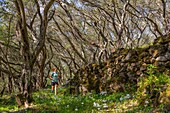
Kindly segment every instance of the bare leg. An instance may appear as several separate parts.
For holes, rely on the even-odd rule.
[[[54,91],[54,86],[52,86],[52,91]]]
[[[57,95],[57,92],[58,86],[59,85],[55,84],[55,95]]]

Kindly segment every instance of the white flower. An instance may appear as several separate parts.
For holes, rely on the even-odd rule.
[[[128,99],[131,97],[130,94],[128,94],[123,98]]]
[[[145,103],[146,104],[150,103],[146,100]]]
[[[104,91],[100,93],[101,95],[108,94],[106,93],[108,92]]]
[[[125,99],[121,97],[120,100],[121,101]]]
[[[69,108],[69,105],[67,105],[66,108]]]
[[[93,97],[91,96],[88,97],[91,99],[93,99]]]
[[[89,94],[90,95],[92,95],[91,91]]]
[[[108,101],[106,100],[102,100],[103,103],[106,103]]]
[[[77,107],[75,110],[76,111],[78,111]]]
[[[105,102],[105,104],[103,104],[103,108],[108,108],[108,106]]]
[[[101,107],[99,104],[94,102],[93,105],[95,107]]]
[[[82,102],[81,104],[83,105],[85,103]]]
[[[130,97],[130,94],[126,94],[126,96]]]

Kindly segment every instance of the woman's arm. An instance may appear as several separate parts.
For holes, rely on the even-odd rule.
[[[49,77],[51,80],[53,79],[52,74],[50,74]]]

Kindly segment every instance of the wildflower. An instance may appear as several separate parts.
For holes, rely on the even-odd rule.
[[[130,97],[130,94],[126,94],[127,97]]]
[[[108,108],[108,106],[105,102],[105,104],[103,104],[103,108]]]
[[[78,111],[77,107],[75,110],[76,111]]]
[[[104,91],[99,94],[103,95],[108,94],[106,93],[108,92]]]
[[[90,95],[92,95],[91,91],[89,94]]]
[[[146,104],[150,103],[146,100],[145,103]]]
[[[99,104],[94,102],[93,105],[95,107],[101,107]]]
[[[69,105],[67,105],[66,108],[69,108]]]
[[[121,97],[120,100],[121,101],[125,99]]]
[[[103,103],[109,102],[106,100],[102,100]]]
[[[131,98],[130,94],[128,94],[123,98],[127,99]]]

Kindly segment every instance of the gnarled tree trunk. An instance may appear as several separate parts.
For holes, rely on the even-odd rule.
[[[47,30],[48,17],[47,19],[49,9],[52,5],[54,2],[54,0],[50,0],[47,4],[44,9],[43,16],[41,14],[39,5],[37,0],[35,0],[35,2],[37,5],[38,13],[40,17],[41,21],[40,30],[40,34],[38,39],[38,43],[33,53],[31,53],[30,48],[30,44],[28,36],[27,27],[26,18],[25,14],[24,5],[22,0],[14,0],[15,5],[17,10],[18,18],[18,20],[19,36],[17,37],[21,38],[22,48],[21,46],[22,51],[21,55],[23,56],[22,62],[23,62],[22,74],[20,78],[21,82],[20,80],[21,93],[24,100],[25,107],[28,107],[30,102],[31,102],[32,98],[32,78],[32,73],[33,67],[37,58],[38,57],[40,53],[43,49],[45,42],[46,28]]]

